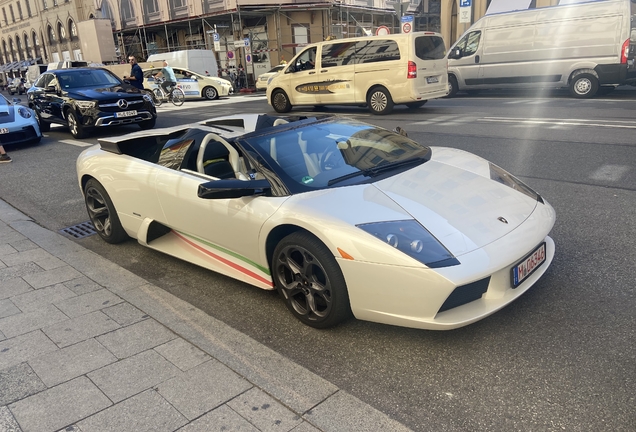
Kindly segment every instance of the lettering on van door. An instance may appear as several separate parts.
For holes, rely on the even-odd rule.
[[[332,81],[320,82],[303,84],[296,87],[295,90],[300,93],[309,94],[332,94],[336,93],[340,90],[351,89],[351,84],[349,80],[334,80]]]

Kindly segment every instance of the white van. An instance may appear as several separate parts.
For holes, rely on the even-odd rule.
[[[167,61],[170,67],[177,67],[190,70],[204,76],[218,77],[218,66],[214,52],[209,50],[193,49],[191,50],[183,50],[157,54],[153,54],[148,57],[147,62]]]
[[[278,112],[287,112],[297,105],[366,105],[373,114],[388,114],[395,104],[404,104],[411,108],[421,107],[428,100],[445,96],[448,90],[447,79],[447,64],[445,47],[441,34],[430,32],[416,32],[414,33],[361,37],[327,41],[309,45],[292,59],[284,70],[272,77],[267,87],[268,102]]]
[[[468,29],[449,51],[449,96],[453,96],[459,91],[499,88],[569,87],[571,95],[578,98],[588,98],[594,96],[601,86],[611,90],[614,86],[636,82],[636,69],[634,63],[634,48],[636,40],[629,38],[635,22],[630,19],[632,6],[629,0],[598,0],[598,1],[509,12],[484,16]]]

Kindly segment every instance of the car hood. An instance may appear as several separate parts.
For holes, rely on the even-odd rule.
[[[110,99],[116,97],[120,97],[124,98],[132,96],[140,96],[140,92],[133,88],[127,88],[120,86],[112,86],[114,87],[92,88],[88,88],[69,91],[69,95],[77,95],[84,98],[91,99]]]
[[[469,153],[454,149],[434,148],[431,161],[373,184],[377,188],[419,222],[445,246],[456,257],[484,246],[510,233],[527,219],[537,206],[537,199],[526,195],[510,187],[490,179],[490,165],[488,161]]]
[[[4,104],[0,105],[0,124],[11,123],[12,123],[16,120],[16,116],[15,107],[12,105],[7,104]]]

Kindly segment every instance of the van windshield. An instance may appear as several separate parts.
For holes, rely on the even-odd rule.
[[[424,60],[435,60],[444,58],[445,54],[446,55],[444,42],[442,38],[437,36],[420,36],[415,39],[415,53],[418,58]]]

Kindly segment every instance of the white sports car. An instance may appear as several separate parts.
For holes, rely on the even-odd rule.
[[[475,322],[499,310],[530,288],[547,271],[555,252],[554,242],[548,235],[555,222],[555,211],[541,196],[501,168],[473,154],[451,148],[427,147],[411,140],[400,130],[393,132],[358,121],[336,117],[278,117],[248,114],[210,119],[197,124],[141,132],[100,140],[100,144],[84,151],[77,160],[78,179],[92,223],[105,242],[118,243],[131,236],[146,246],[265,289],[277,289],[293,314],[305,324],[318,328],[333,326],[353,314],[358,319],[424,329],[452,329]]]

